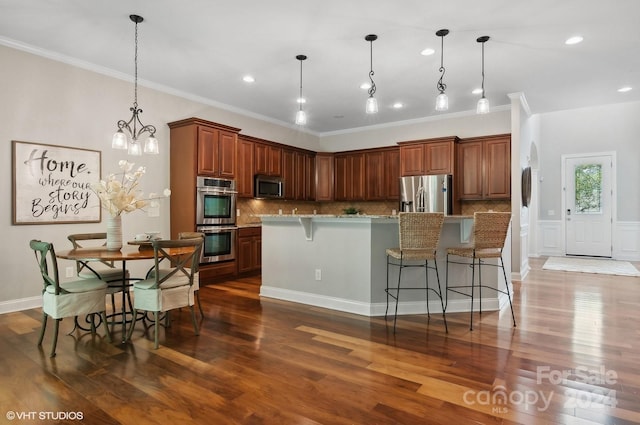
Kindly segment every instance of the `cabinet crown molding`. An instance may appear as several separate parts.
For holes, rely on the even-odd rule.
[[[241,129],[210,121],[198,118],[193,117],[185,119],[168,123],[170,129],[191,125],[201,125],[221,130],[230,131],[230,132],[239,133]]]

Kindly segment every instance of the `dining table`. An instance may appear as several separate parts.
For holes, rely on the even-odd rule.
[[[153,246],[151,241],[132,241],[118,250],[109,250],[104,246],[98,247],[78,248],[56,252],[56,258],[71,260],[86,263],[94,261],[122,262],[122,303],[120,315],[122,316],[121,322],[122,326],[122,343],[126,343],[127,319],[127,309],[126,294],[132,281],[145,279],[147,277],[130,278],[126,278],[126,261],[145,260],[154,259],[155,257]],[[193,249],[193,247],[181,247],[179,248],[167,248],[163,249],[170,255],[189,254]],[[161,250],[158,255],[162,255]]]

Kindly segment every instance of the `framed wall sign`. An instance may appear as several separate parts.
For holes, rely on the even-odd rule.
[[[101,151],[16,141],[12,141],[13,207],[13,224],[51,224],[101,222],[100,200],[91,188],[92,184],[99,182],[101,175]]]

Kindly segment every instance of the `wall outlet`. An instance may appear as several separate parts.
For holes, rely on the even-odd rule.
[[[238,207],[236,215],[239,217],[240,215],[240,210]]]
[[[321,279],[321,269],[315,269],[315,280],[320,281]]]
[[[74,267],[69,266],[71,267],[66,267],[65,271],[67,279],[68,278],[74,277],[75,273],[75,271]]]

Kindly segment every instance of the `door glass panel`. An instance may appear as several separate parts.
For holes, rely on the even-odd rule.
[[[575,178],[575,205],[576,213],[602,213],[602,164],[585,164],[576,166],[574,174]]]

